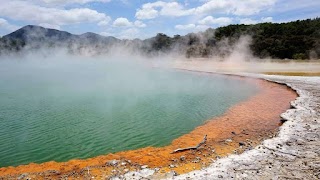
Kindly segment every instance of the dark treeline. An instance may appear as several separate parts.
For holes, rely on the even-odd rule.
[[[156,37],[151,50],[160,50],[165,51],[175,49],[184,52],[187,57],[197,57],[220,56],[224,56],[229,54],[234,44],[238,42],[239,38],[244,35],[247,35],[251,37],[250,48],[254,56],[265,58],[267,57],[283,59],[287,58],[290,59],[306,59],[313,58],[315,59],[320,57],[320,18],[316,18],[314,19],[301,20],[285,23],[263,23],[252,25],[246,25],[242,24],[238,25],[231,25],[215,29],[209,29],[202,33],[193,34],[189,34],[185,36],[181,36],[177,35],[171,38],[163,34],[158,34]]]
[[[252,42],[250,47],[254,55],[262,58],[266,57],[270,57],[283,59],[286,58],[293,59],[297,59],[318,58],[320,54],[320,18],[313,19],[301,20],[285,23],[264,23],[253,25],[232,25],[224,27],[218,28],[215,34],[216,39],[220,40],[226,37],[238,38],[242,34],[249,34],[252,38]]]
[[[134,39],[136,40],[120,40],[113,37],[106,37],[91,33],[87,33],[80,35],[74,35],[67,32],[44,28],[37,26],[26,26],[16,31],[5,36],[0,39],[0,54],[16,52],[25,49],[37,49],[41,47],[49,48],[52,47],[67,47],[70,53],[78,53],[84,50],[99,53],[108,53],[110,48],[116,46],[129,48],[147,55],[154,55],[164,53],[174,53],[184,55],[189,58],[192,57],[207,57],[216,56],[223,57],[229,55],[240,38],[246,35],[251,38],[247,39],[250,49],[254,56],[262,58],[270,57],[272,58],[287,59],[316,59],[320,57],[320,17],[313,19],[301,20],[285,23],[263,23],[252,25],[231,25],[215,29],[209,28],[205,32],[195,33],[191,33],[184,36],[177,35],[170,37],[162,33],[157,34],[155,37],[144,40]]]

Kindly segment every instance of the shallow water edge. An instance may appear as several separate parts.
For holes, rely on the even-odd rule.
[[[319,165],[320,159],[320,120],[320,111],[319,107],[320,101],[320,77],[296,77],[274,76],[251,74],[238,74],[238,75],[264,79],[281,84],[284,84],[297,92],[299,97],[295,100],[291,102],[291,108],[280,116],[286,120],[275,137],[264,141],[254,149],[239,155],[231,155],[225,158],[216,161],[208,167],[198,171],[195,171],[175,177],[174,179],[184,179],[188,178],[195,179],[214,179],[223,178],[228,179],[232,178],[239,179],[245,178],[250,179],[320,179],[320,169]]]
[[[289,102],[296,98],[296,94],[292,91],[283,86],[261,80],[251,79],[252,83],[256,83],[263,88],[262,92],[246,101],[238,104],[229,109],[225,114],[197,128],[193,131],[173,141],[172,145],[161,148],[156,148],[150,147],[132,151],[121,152],[84,160],[74,160],[64,163],[51,162],[40,164],[32,164],[25,166],[12,167],[0,169],[0,175],[3,177],[17,177],[22,174],[27,172],[29,176],[41,178],[50,177],[56,178],[65,176],[70,177],[82,177],[90,175],[93,177],[110,177],[126,173],[126,171],[135,171],[139,169],[145,169],[145,165],[152,169],[153,173],[156,171],[161,174],[167,172],[174,171],[177,173],[186,173],[195,169],[206,167],[211,164],[213,160],[232,153],[240,153],[253,147],[266,138],[268,138],[277,131],[280,121],[279,115],[290,107]],[[174,154],[169,154],[175,148],[190,146],[199,143],[203,137],[203,134],[208,134],[208,141],[206,146],[198,152],[189,152]],[[115,159],[120,164],[125,164],[118,167],[110,166],[105,162],[109,162]],[[246,144],[246,147],[239,147],[240,142]],[[244,80],[248,78],[236,77],[232,77]],[[89,169],[89,174],[84,170]],[[181,157],[185,157],[182,163]],[[115,172],[113,170],[118,168]]]

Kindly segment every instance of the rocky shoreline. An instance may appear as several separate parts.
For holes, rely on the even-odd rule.
[[[274,82],[285,84],[295,90],[300,95],[297,99],[290,103],[292,107],[280,116],[286,121],[280,128],[278,135],[274,138],[263,141],[262,144],[251,150],[239,155],[232,155],[218,160],[208,167],[204,169],[173,177],[173,179],[320,179],[320,90],[320,77],[292,77],[265,75],[260,75],[242,74],[240,75],[262,78]]]
[[[246,74],[234,74],[237,75],[265,79],[269,81],[284,84],[296,91],[300,95],[296,100],[291,102],[291,108],[281,115],[284,121],[277,134],[272,138],[264,141],[253,149],[248,150],[241,154],[234,154],[224,158],[218,159],[209,166],[203,169],[190,172],[186,174],[178,175],[173,172],[167,174],[161,177],[154,175],[153,170],[146,169],[142,171],[134,172],[130,172],[121,177],[114,177],[114,179],[206,179],[320,179],[320,87],[320,77],[292,77],[268,75]]]

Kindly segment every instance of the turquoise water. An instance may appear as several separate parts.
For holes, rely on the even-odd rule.
[[[47,161],[65,161],[76,158],[87,158],[107,153],[139,148],[149,146],[161,146],[168,145],[174,139],[194,129],[208,119],[220,115],[233,105],[258,92],[257,88],[250,83],[222,76],[203,74],[164,69],[122,62],[94,61],[79,61],[72,60],[64,62],[60,61],[52,62],[47,61],[13,62],[6,61],[0,62],[0,167],[13,166],[34,162],[39,163]]]

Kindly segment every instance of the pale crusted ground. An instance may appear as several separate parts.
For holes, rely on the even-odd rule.
[[[274,138],[265,141],[254,149],[246,152],[240,155],[234,155],[215,161],[210,167],[179,176],[171,177],[174,179],[320,179],[320,77],[294,77],[272,76],[259,76],[263,78],[280,83],[284,83],[297,91],[299,96],[295,101],[291,103],[294,108],[287,111],[281,115],[286,121],[280,129],[279,134]]]

